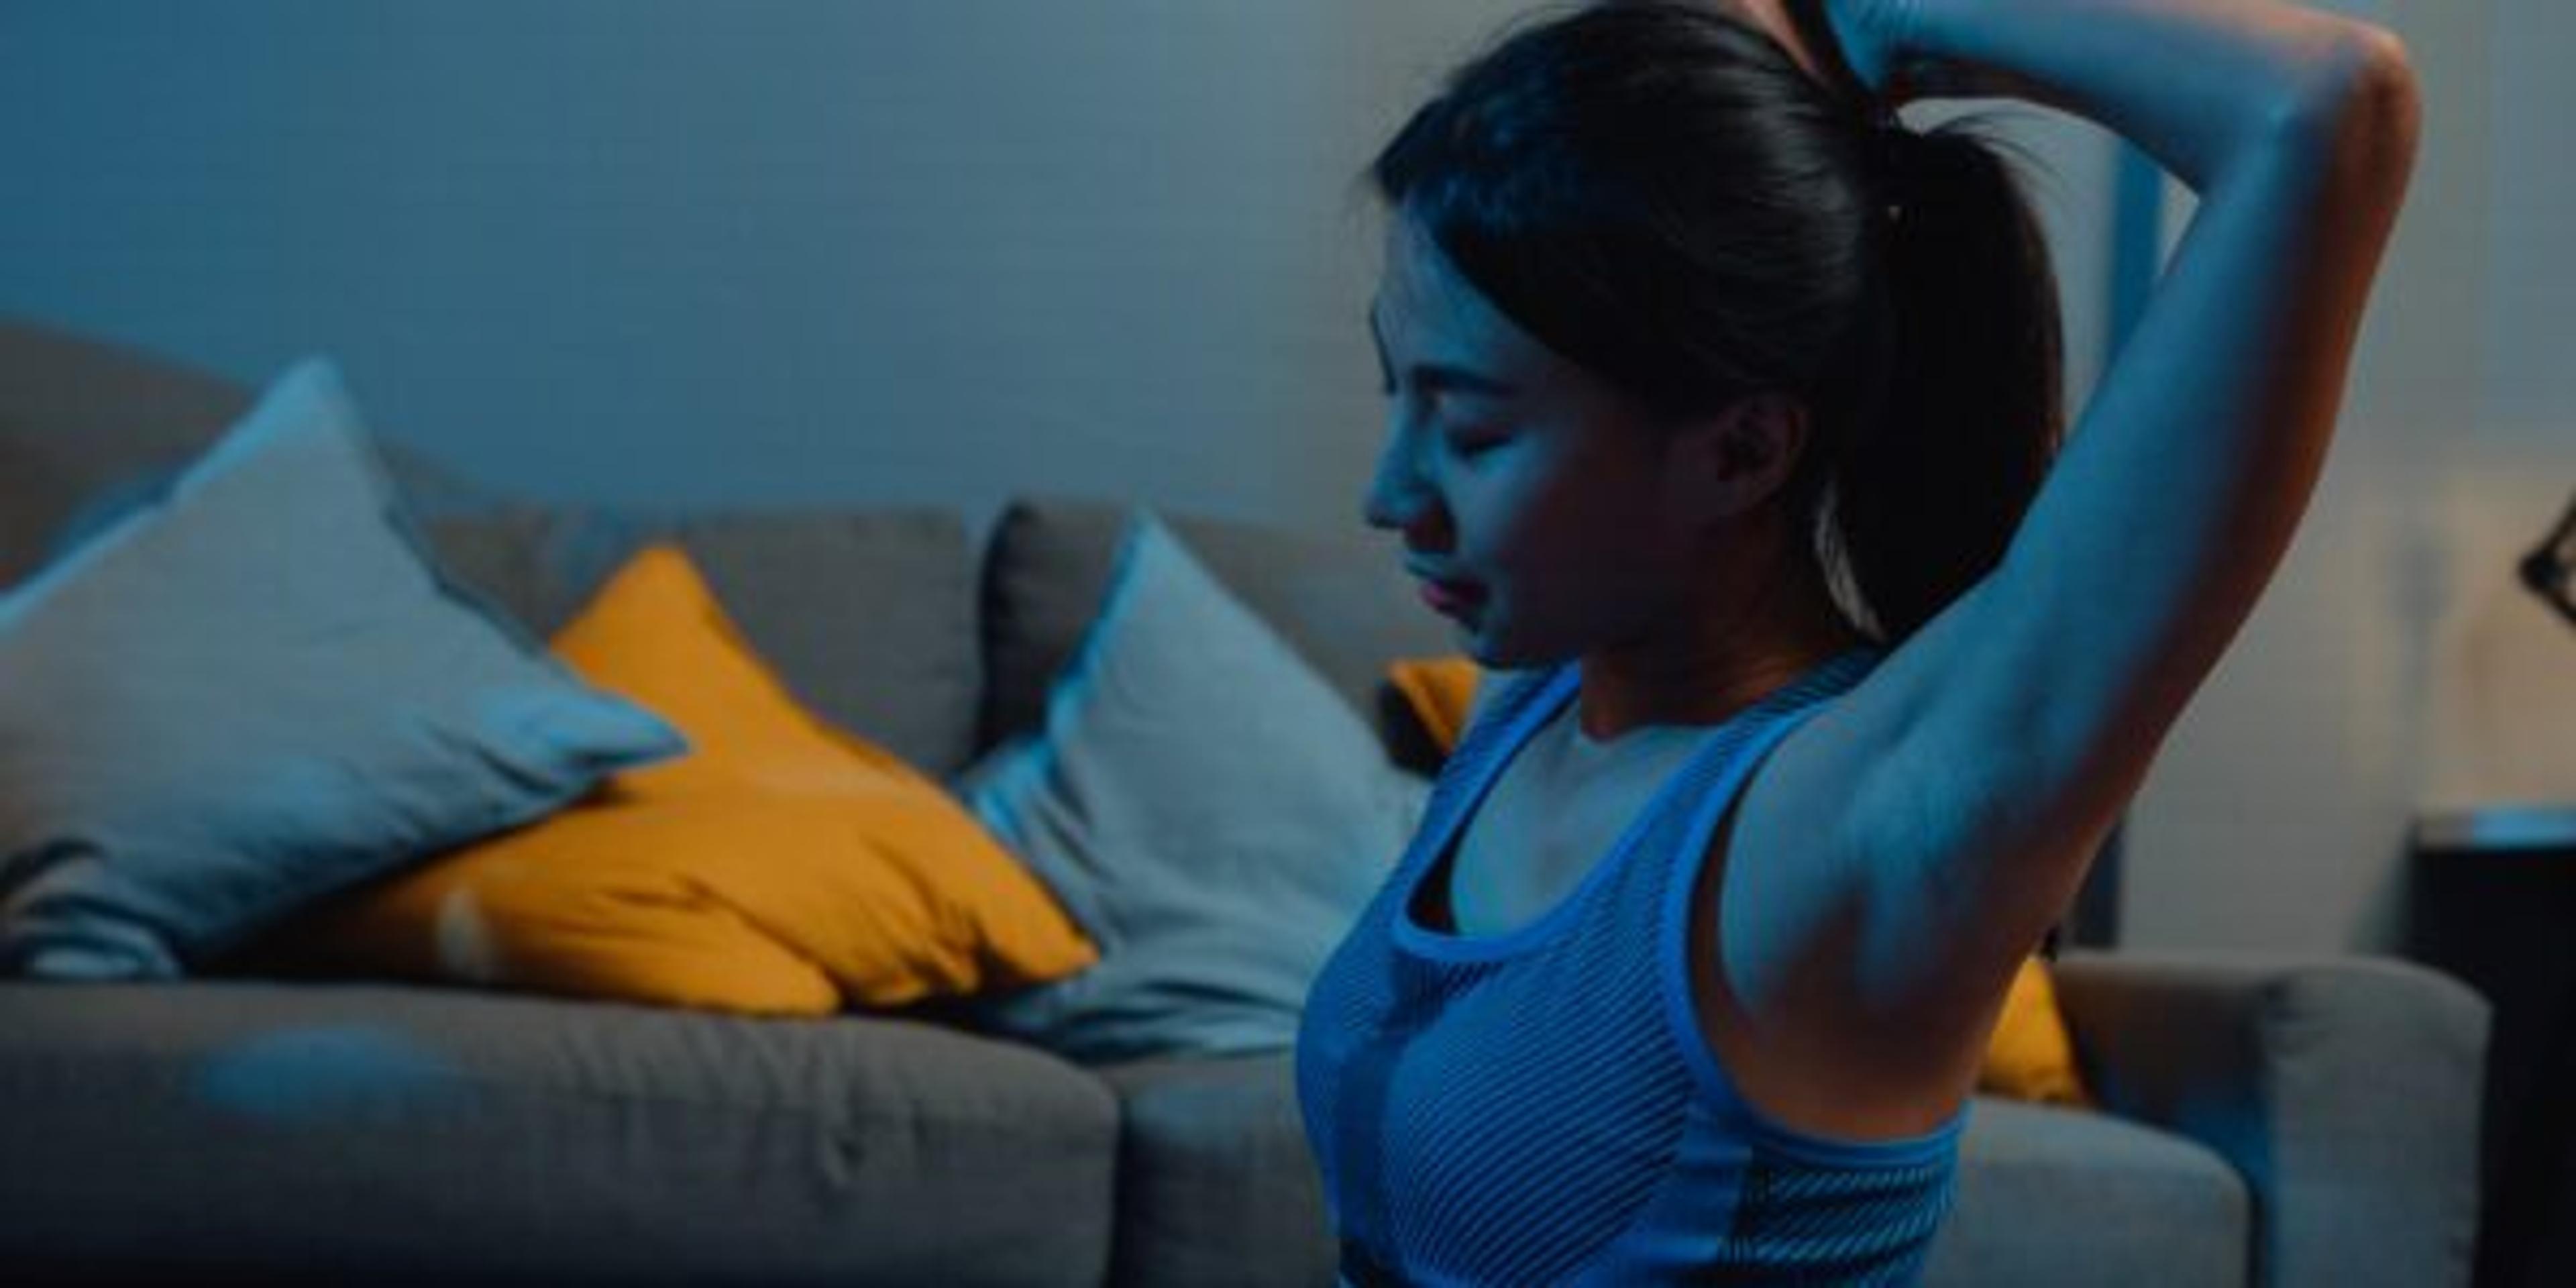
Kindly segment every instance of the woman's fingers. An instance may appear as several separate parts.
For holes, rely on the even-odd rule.
[[[1842,95],[1858,93],[1853,74],[1837,49],[1830,30],[1811,19],[1814,5],[1807,0],[1720,0],[1720,6],[1769,34],[1811,78]]]
[[[1838,97],[1862,106],[1891,109],[1913,96],[1911,83],[1895,71],[1903,65],[1903,34],[1912,9],[1911,0],[1720,0],[1723,5],[1772,35],[1803,70]]]

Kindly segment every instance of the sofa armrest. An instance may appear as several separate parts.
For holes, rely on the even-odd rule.
[[[2464,983],[2425,967],[2389,958],[2070,952],[2055,963],[2054,981],[2088,1087],[2111,1113],[2180,1133],[2213,1149],[2244,1175],[2257,1207],[2251,1282],[2260,1285],[2465,1285],[2469,1282],[2479,1213],[2480,1121],[2490,1006]]]

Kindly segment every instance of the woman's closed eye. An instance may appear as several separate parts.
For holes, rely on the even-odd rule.
[[[1471,427],[1433,431],[1435,436],[1455,455],[1463,459],[1480,456],[1509,441],[1511,434],[1488,427]],[[1392,381],[1382,381],[1379,390],[1381,398],[1392,401],[1403,395]],[[1437,394],[1425,394],[1422,400],[1428,405],[1438,401],[1444,396]]]

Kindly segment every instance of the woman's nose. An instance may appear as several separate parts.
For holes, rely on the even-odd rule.
[[[1384,529],[1403,529],[1415,523],[1429,504],[1429,496],[1402,440],[1401,435],[1380,456],[1363,504],[1363,520],[1369,527]]]

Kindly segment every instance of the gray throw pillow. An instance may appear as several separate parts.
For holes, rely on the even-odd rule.
[[[0,971],[55,979],[172,978],[315,898],[438,850],[538,818],[584,793],[608,773],[681,754],[683,739],[649,711],[585,686],[512,623],[469,599],[429,564],[332,366],[312,359],[287,372],[242,421],[172,485],[0,598]]]
[[[1275,632],[1234,599],[1150,513],[1130,527],[1102,613],[1051,690],[1042,732],[1006,742],[960,780],[959,791],[982,822],[1022,857],[1103,950],[1099,964],[1066,980],[977,999],[974,1021],[1089,1063],[1174,1053],[1225,1054],[1290,1047],[1310,981],[1392,869],[1420,820],[1428,783],[1392,765],[1371,729]]]

